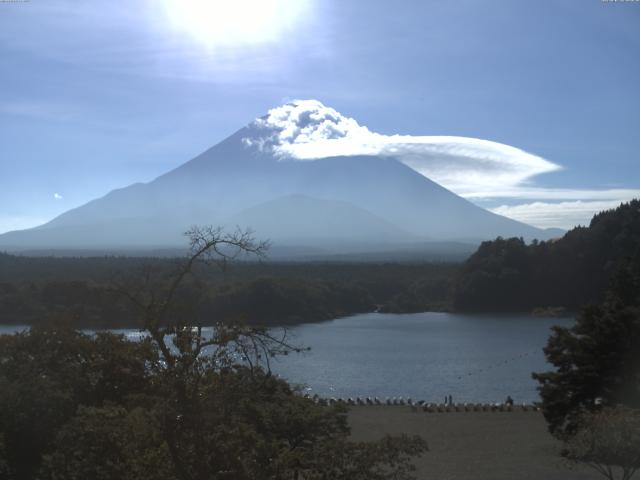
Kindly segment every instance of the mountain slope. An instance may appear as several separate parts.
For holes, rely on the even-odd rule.
[[[291,242],[362,244],[372,242],[394,244],[413,241],[478,241],[499,236],[547,239],[549,232],[491,213],[454,194],[392,157],[363,155],[322,158],[314,160],[301,160],[285,157],[263,145],[269,137],[257,120],[190,161],[146,184],[139,183],[117,190],[70,211],[39,227],[0,235],[0,247],[11,249],[56,248],[90,248],[168,247],[184,245],[181,233],[194,224],[228,224],[232,222],[267,233],[276,245]],[[307,196],[296,205],[296,195]]]
[[[259,238],[278,238],[280,242],[292,245],[300,244],[310,246],[329,246],[338,239],[348,239],[351,243],[363,246],[368,245],[372,247],[392,242],[397,243],[415,241],[416,237],[369,212],[344,201],[322,200],[298,194],[284,196],[244,210],[226,220],[223,225],[230,230],[237,225],[250,225]]]

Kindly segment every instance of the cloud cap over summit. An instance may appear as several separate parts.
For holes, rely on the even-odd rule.
[[[301,241],[308,247],[323,248],[349,245],[349,251],[400,248],[410,243],[453,241],[477,242],[501,235],[545,239],[555,234],[492,213],[462,198],[409,165],[418,148],[425,169],[445,164],[458,171],[463,166],[481,176],[482,166],[512,165],[511,175],[526,175],[536,165],[546,165],[544,160],[516,149],[517,155],[504,155],[507,146],[479,140],[450,137],[387,137],[374,133],[316,101],[303,101],[278,107],[186,163],[146,184],[138,183],[117,190],[72,210],[39,227],[0,236],[0,246],[27,248],[91,248],[164,247],[181,246],[181,233],[195,223],[255,228],[257,237],[268,236],[278,247]],[[392,143],[405,138],[411,138],[413,143]]]
[[[478,192],[489,193],[498,184],[505,188],[518,187],[538,175],[559,170],[560,166],[545,159],[517,148],[496,142],[474,138],[450,136],[438,136],[386,135],[370,131],[367,127],[316,100],[297,100],[269,110],[267,115],[255,121],[250,127],[251,134],[245,138],[247,144],[270,150],[283,159],[310,160],[334,156],[373,155],[378,156],[392,156],[432,180],[461,195],[478,195]]]

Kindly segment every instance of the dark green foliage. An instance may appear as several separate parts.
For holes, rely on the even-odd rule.
[[[603,405],[608,406],[622,405],[640,410],[640,256],[636,255],[633,259],[628,259],[615,276],[606,299],[601,305],[585,307],[578,316],[575,325],[569,328],[556,327],[545,349],[545,353],[550,363],[556,367],[556,371],[534,374],[534,378],[539,381],[544,415],[549,423],[550,431],[560,437],[575,433],[581,416],[586,412],[597,411]]]
[[[322,407],[294,393],[287,384],[260,369],[220,361],[223,357],[190,356],[187,350],[176,358],[175,369],[162,362],[150,341],[131,342],[112,334],[84,335],[67,328],[58,326],[0,338],[0,470],[3,480],[53,480],[116,479],[129,480],[318,478],[347,479],[410,479],[412,457],[425,451],[426,445],[418,438],[387,438],[371,444],[349,442],[345,411],[341,408]],[[218,340],[230,347],[223,338],[234,336],[229,329]]]
[[[249,324],[278,325],[331,319],[339,316],[373,311],[377,305],[388,305],[382,310],[398,312],[448,308],[448,282],[459,266],[452,264],[425,264],[285,263],[245,263],[236,263],[224,273],[209,269],[195,267],[196,276],[182,283],[175,308],[196,318],[199,323],[206,325],[222,320],[233,321],[240,319]],[[113,257],[83,258],[17,257],[0,253],[0,306],[0,323],[34,325],[51,316],[67,316],[76,328],[121,328],[138,326],[136,312],[131,305],[114,287],[114,281],[127,285],[139,276],[140,270],[152,272],[154,278],[169,278],[175,270],[176,259],[146,259]]]
[[[431,277],[418,280],[410,285],[402,292],[396,295],[389,301],[383,305],[379,311],[393,313],[415,313],[427,311],[447,311],[450,307],[449,301],[451,286],[451,281],[449,277]]]
[[[6,461],[17,478],[31,478],[39,467],[42,456],[49,448],[58,430],[74,416],[79,405],[101,405],[107,401],[123,402],[126,397],[144,391],[149,379],[147,363],[155,357],[148,342],[130,343],[117,336],[103,334],[91,338],[64,327],[54,327],[45,329],[35,328],[30,332],[7,336],[0,336],[0,433],[4,440],[4,453]]]
[[[76,325],[92,328],[117,328],[132,324],[132,317],[128,304],[115,292],[107,285],[97,285],[89,281],[76,280],[72,281],[29,282],[14,284],[7,283],[0,285],[0,323],[35,325],[52,317],[63,316],[76,321]]]
[[[103,408],[80,406],[74,416],[59,429],[52,446],[51,453],[45,455],[41,471],[37,478],[44,480],[113,480],[169,480],[173,478],[172,467],[166,447],[160,436],[160,428],[155,417],[148,410],[141,408],[127,408],[123,406],[106,404]]]
[[[524,241],[516,238],[506,239],[499,238],[491,242],[483,242],[476,253],[466,262],[461,275],[455,287],[454,306],[457,310],[473,310],[486,311],[501,310],[505,311],[518,310],[523,301],[527,302],[531,305],[536,305],[525,292],[527,280],[531,272],[528,248]]]
[[[594,216],[588,228],[582,227],[574,228],[561,239],[544,242],[532,242],[529,246],[521,239],[513,238],[484,242],[477,251],[468,259],[455,283],[453,298],[453,309],[460,311],[530,311],[537,307],[561,307],[575,311],[584,304],[602,301],[611,276],[626,259],[635,254],[640,244],[640,200],[634,200],[613,210],[603,212]]]
[[[290,279],[276,279],[263,278],[248,282],[231,285],[224,285],[211,292],[209,298],[203,303],[202,310],[214,318],[235,319],[254,324],[287,324],[323,320],[354,313],[373,311],[374,304],[370,294],[362,287],[355,285],[348,285],[308,280]]]

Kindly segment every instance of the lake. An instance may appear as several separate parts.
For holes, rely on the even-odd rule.
[[[542,351],[553,325],[570,326],[574,321],[569,318],[549,318],[524,315],[467,315],[443,313],[391,314],[370,313],[293,327],[289,331],[294,344],[311,347],[311,351],[279,358],[272,365],[273,371],[292,382],[302,385],[309,394],[327,397],[409,397],[434,402],[443,402],[446,395],[452,395],[455,402],[501,402],[509,395],[518,403],[540,400],[530,372],[549,370]],[[0,325],[0,333],[10,333],[20,327]],[[135,339],[138,331],[117,330]]]
[[[381,398],[399,396],[436,402],[443,402],[445,395],[452,395],[455,402],[502,402],[508,394],[517,402],[530,402],[540,400],[536,390],[537,383],[531,379],[531,372],[549,370],[542,349],[546,344],[552,325],[571,326],[575,320],[568,318],[544,318],[525,315],[466,315],[442,313],[398,314],[378,314],[372,313],[343,318],[327,322],[299,326],[291,329],[297,343],[311,347],[310,352],[283,358],[273,366],[274,371],[293,382],[306,385],[308,393],[332,397],[377,396]]]

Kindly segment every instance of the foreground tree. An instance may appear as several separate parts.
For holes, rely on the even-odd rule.
[[[45,328],[39,327],[17,335],[0,335],[0,472],[3,464],[11,474],[0,478],[30,479],[36,477],[44,454],[50,451],[60,429],[74,417],[80,405],[101,407],[108,402],[123,404],[131,397],[144,394],[152,385],[150,372],[147,366],[158,358],[150,341],[130,342],[110,334],[99,334],[91,338],[57,323]]]
[[[575,462],[587,465],[595,470],[610,480],[630,480],[640,467],[640,411],[621,407],[616,408],[607,408],[599,412],[586,414],[581,418],[575,435],[568,439],[565,445],[565,456]]]
[[[269,330],[237,324],[218,323],[208,328],[193,322],[192,308],[195,303],[182,289],[185,282],[194,281],[194,272],[206,265],[224,266],[229,260],[245,254],[263,255],[267,244],[255,242],[249,231],[226,234],[220,229],[196,228],[189,232],[191,251],[170,275],[158,275],[147,270],[138,282],[118,283],[115,289],[137,306],[143,338],[140,342],[129,342],[123,337],[110,334],[84,335],[58,325],[0,339],[0,469],[11,480],[113,479],[133,480],[276,479],[391,479],[402,480],[412,478],[411,458],[426,451],[426,443],[418,437],[388,437],[373,443],[351,443],[345,409],[318,405],[296,393],[288,384],[270,374],[270,360],[301,349],[289,343],[285,331],[278,335]]]
[[[584,413],[597,411],[603,406],[621,405],[640,409],[640,255],[636,255],[634,259],[630,259],[614,278],[606,300],[602,305],[586,307],[578,316],[575,325],[570,328],[555,327],[544,351],[549,362],[556,367],[555,371],[533,374],[534,379],[539,380],[543,412],[548,422],[551,433],[563,439],[574,434],[578,427],[580,418]]]

